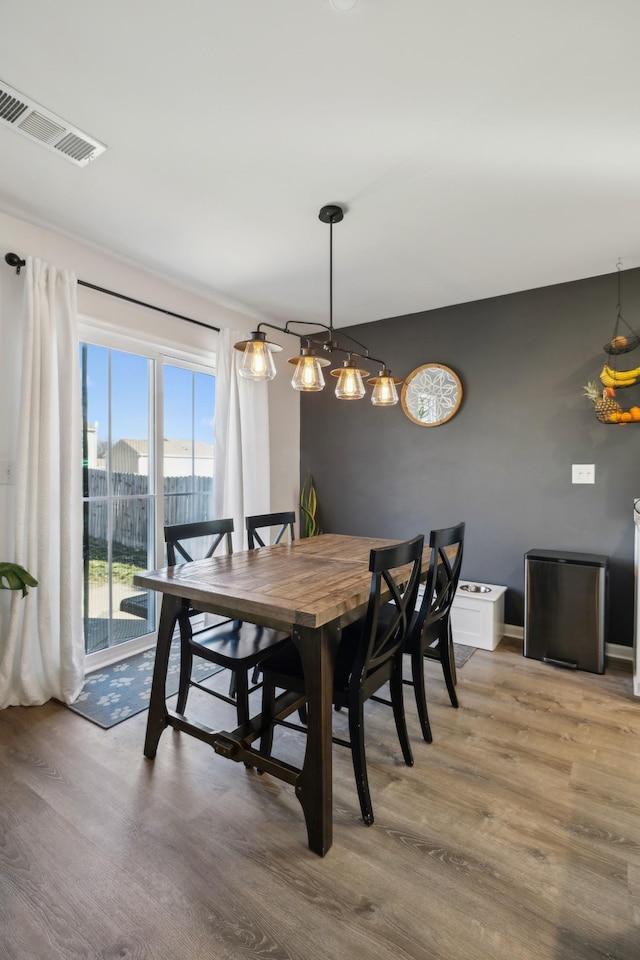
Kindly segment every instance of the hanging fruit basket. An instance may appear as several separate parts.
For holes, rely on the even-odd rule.
[[[640,384],[640,366],[623,370],[617,368],[617,356],[628,353],[640,346],[640,338],[631,328],[623,318],[621,304],[621,260],[616,265],[618,270],[616,318],[612,338],[602,347],[607,356],[599,377],[603,389],[601,394],[596,381],[590,381],[585,388],[585,394],[593,402],[596,415],[599,421],[605,423],[625,424],[631,422],[640,422],[640,406],[630,406],[624,410],[615,398],[616,391]]]
[[[630,335],[622,335],[617,332],[617,327],[611,340],[603,346],[604,351],[610,355],[620,355],[631,351],[640,345],[640,339],[632,330]],[[619,318],[626,324],[622,317]]]
[[[617,389],[634,386],[640,382],[640,367],[637,368],[620,371],[605,363],[600,374],[600,381],[605,388]]]
[[[616,265],[618,273],[617,286],[617,294],[616,317],[613,333],[610,341],[603,345],[603,350],[611,356],[621,355],[631,351],[640,345],[640,338],[625,320],[622,314],[621,301],[621,270],[622,264],[619,259]]]
[[[584,393],[593,403],[596,416],[601,423],[612,424],[624,424],[634,422],[640,422],[640,406],[632,406],[628,409],[622,408],[616,398],[615,389],[609,386],[601,390],[596,380],[592,380],[584,386]]]

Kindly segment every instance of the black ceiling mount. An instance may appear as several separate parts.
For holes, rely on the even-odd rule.
[[[11,267],[15,268],[17,275],[19,275],[22,267],[26,266],[26,261],[22,259],[16,254],[10,252],[5,255],[5,262]]]
[[[340,206],[334,205],[324,205],[319,212],[319,218],[322,222],[331,224],[338,223],[343,220],[344,214],[343,210]]]

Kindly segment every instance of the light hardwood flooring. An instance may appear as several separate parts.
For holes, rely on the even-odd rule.
[[[458,674],[460,710],[450,708],[438,664],[426,664],[434,744],[422,743],[410,687],[406,688],[408,719],[416,766],[404,767],[388,707],[367,704],[368,762],[376,823],[369,829],[362,825],[348,750],[334,747],[334,846],[323,860],[308,851],[302,813],[290,787],[217,756],[205,745],[173,731],[164,731],[154,763],[142,757],[146,713],[105,731],[53,702],[37,708],[10,708],[0,713],[0,957],[4,960],[148,960],[249,960],[414,960],[640,960],[640,701],[632,697],[630,668],[609,662],[605,676],[557,670],[524,658],[517,642],[504,640],[495,652],[477,651]],[[228,707],[195,692],[193,708],[215,725],[233,726]],[[297,733],[279,733],[280,755],[292,758],[302,749]]]

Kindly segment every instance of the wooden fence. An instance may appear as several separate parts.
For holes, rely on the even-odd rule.
[[[90,500],[88,512],[88,532],[91,539],[107,542],[108,536],[108,511],[113,503],[113,542],[125,548],[146,551],[148,542],[149,506],[153,501],[149,499],[149,482],[148,477],[130,473],[111,473],[111,490],[108,486],[108,476],[105,470],[88,469],[88,489]],[[164,477],[164,524],[172,524],[212,518],[213,479],[207,476]],[[109,496],[124,499],[107,500]]]

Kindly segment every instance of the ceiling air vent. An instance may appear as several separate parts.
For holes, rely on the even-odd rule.
[[[60,154],[79,166],[85,166],[106,150],[106,146],[23,95],[0,80],[0,121],[31,139]]]

